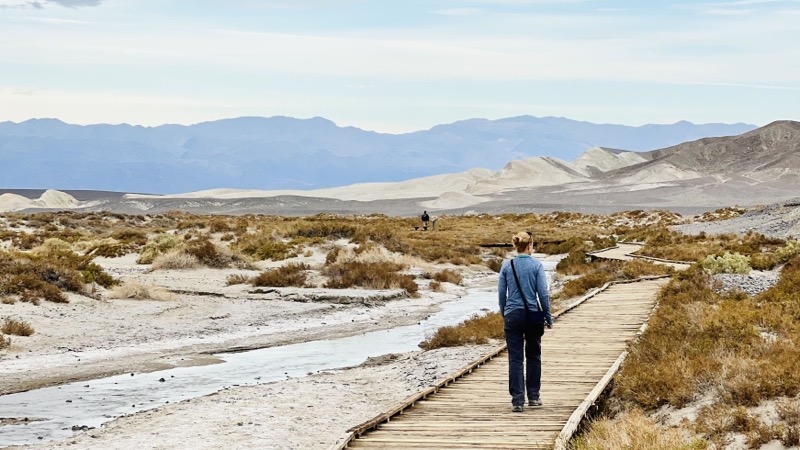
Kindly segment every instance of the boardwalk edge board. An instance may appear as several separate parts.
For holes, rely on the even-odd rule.
[[[329,450],[344,450],[352,442],[368,431],[375,429],[381,424],[389,422],[392,418],[402,413],[407,409],[413,407],[416,402],[423,400],[459,379],[470,373],[475,369],[494,358],[507,349],[504,343],[458,371],[445,377],[436,384],[409,397],[388,411],[378,415],[367,421],[348,430]],[[623,280],[607,282],[601,287],[580,298],[552,316],[555,320],[616,284],[626,284],[670,277],[672,275],[663,275],[661,276],[647,276],[629,280]],[[590,402],[588,397],[584,402],[588,402],[586,409],[580,415],[575,424],[575,430],[582,420],[588,408],[602,392],[618,368],[627,352],[624,352],[618,360],[619,364],[615,363],[609,371],[598,384],[595,389],[605,380],[604,386]],[[562,432],[568,427],[573,419],[571,416]],[[646,321],[637,334],[641,334],[646,326]]]

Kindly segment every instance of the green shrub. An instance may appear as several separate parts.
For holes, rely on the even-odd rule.
[[[790,240],[782,247],[776,250],[776,254],[782,263],[787,261],[796,255],[800,254],[800,240]]]
[[[751,269],[750,264],[750,258],[746,256],[736,253],[725,252],[722,256],[712,255],[707,256],[702,262],[702,266],[706,269],[715,274],[722,273],[745,274],[749,273]]]

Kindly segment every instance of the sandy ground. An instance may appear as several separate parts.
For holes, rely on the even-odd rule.
[[[185,365],[215,363],[214,353],[351,335],[415,323],[439,309],[439,304],[467,293],[467,288],[493,286],[497,275],[485,268],[462,268],[463,287],[443,282],[445,292],[431,292],[424,279],[419,279],[420,298],[406,298],[399,290],[257,289],[247,285],[226,286],[226,276],[235,273],[254,274],[258,271],[201,269],[181,271],[149,271],[147,266],[135,264],[136,254],[114,259],[97,258],[97,262],[118,278],[169,289],[169,300],[121,300],[108,298],[108,292],[99,289],[99,299],[70,294],[70,304],[0,304],[0,316],[26,320],[37,332],[29,337],[12,336],[12,347],[0,354],[0,393],[9,393],[76,380],[86,380],[112,374],[148,371]],[[97,429],[79,432],[72,438],[30,446],[37,448],[210,448],[296,449],[329,448],[347,429],[377,415],[402,400],[464,366],[497,345],[407,353],[357,367],[261,385],[233,388],[211,395],[116,419]],[[315,265],[323,253],[300,257]],[[443,267],[413,267],[411,271],[439,270]],[[262,269],[274,263],[259,263]]]

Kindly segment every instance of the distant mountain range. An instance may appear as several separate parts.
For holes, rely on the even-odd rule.
[[[423,208],[434,214],[495,213],[570,210],[589,212],[607,212],[637,209],[666,209],[689,214],[730,206],[764,205],[785,202],[797,205],[800,194],[800,121],[777,121],[763,127],[735,136],[700,139],[646,152],[635,152],[599,147],[590,148],[572,162],[549,156],[541,156],[512,160],[499,170],[479,169],[430,176],[397,182],[374,182],[311,190],[255,190],[215,189],[167,195],[156,195],[73,192],[83,200],[54,192],[30,192],[24,197],[10,193],[0,195],[0,211],[19,209],[61,209],[104,210],[131,213],[183,210],[200,213],[305,215],[323,212],[342,214],[384,213],[392,215],[417,215]]]
[[[339,127],[324,118],[298,119],[286,117],[246,117],[201,123],[189,126],[169,125],[150,127],[123,125],[72,125],[53,119],[34,119],[20,123],[0,122],[0,188],[53,188],[63,190],[96,190],[169,194],[217,188],[262,189],[316,189],[370,182],[393,182],[435,175],[456,173],[478,168],[496,171],[510,161],[542,155],[570,162],[592,147],[645,151],[658,149],[701,138],[738,135],[756,128],[748,124],[694,124],[684,121],[669,125],[648,125],[637,127],[581,122],[563,118],[522,116],[497,120],[473,119],[433,127],[429,130],[396,135],[371,132],[352,127]]]

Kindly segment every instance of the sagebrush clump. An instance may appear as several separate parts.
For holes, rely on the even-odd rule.
[[[745,274],[749,273],[751,269],[750,264],[750,258],[746,256],[736,253],[725,252],[723,255],[708,255],[702,262],[703,267],[715,274],[723,273],[740,274]]]
[[[10,318],[6,318],[3,323],[2,327],[0,327],[0,331],[5,334],[11,335],[24,336],[30,336],[34,334],[34,328],[27,322],[23,320],[18,320]]]

